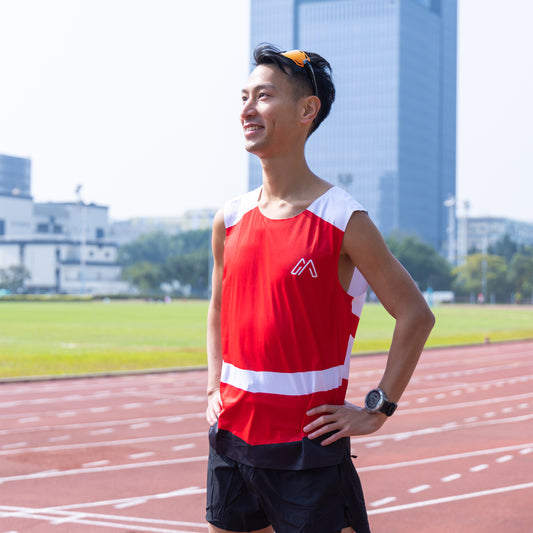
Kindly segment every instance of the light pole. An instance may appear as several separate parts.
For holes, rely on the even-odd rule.
[[[77,196],[78,202],[80,209],[80,275],[80,292],[83,296],[85,293],[85,272],[86,266],[85,251],[86,247],[85,224],[85,209],[84,203],[81,197],[82,184],[78,184],[75,191]]]

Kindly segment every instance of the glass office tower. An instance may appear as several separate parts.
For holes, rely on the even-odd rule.
[[[9,196],[15,196],[31,198],[31,159],[10,156],[0,154],[0,195]]]
[[[455,193],[456,101],[456,46],[457,0],[251,0],[251,48],[262,42],[269,42],[283,49],[302,49],[320,53],[332,64],[337,96],[330,115],[308,141],[307,158],[312,170],[325,179],[346,189],[367,208],[371,217],[385,236],[397,231],[403,234],[415,234],[440,251],[446,247],[447,213],[443,202]],[[249,156],[249,188],[256,188],[261,182],[261,169],[257,157]]]

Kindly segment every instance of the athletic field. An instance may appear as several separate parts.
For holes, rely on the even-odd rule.
[[[61,375],[200,366],[206,365],[205,341],[207,301],[181,301],[168,304],[152,302],[0,302],[0,379],[27,376],[52,376]],[[510,340],[533,338],[533,306],[463,306],[435,306],[436,324],[428,343],[428,347],[465,345]],[[385,352],[388,348],[394,322],[379,304],[367,304],[363,311],[353,353]]]

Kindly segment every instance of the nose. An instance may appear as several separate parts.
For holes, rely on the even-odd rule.
[[[243,103],[240,115],[241,119],[241,121],[243,121],[252,116],[255,115],[255,106],[252,98],[250,98],[245,101],[243,101]]]

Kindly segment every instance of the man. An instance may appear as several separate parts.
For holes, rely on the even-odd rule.
[[[350,436],[376,432],[392,413],[410,379],[435,319],[412,279],[391,254],[363,208],[344,191],[319,178],[308,168],[304,153],[306,140],[328,114],[335,95],[329,63],[317,54],[294,51],[282,53],[270,45],[260,45],[254,52],[256,64],[243,90],[241,118],[246,150],[260,158],[263,174],[263,186],[227,203],[216,215],[213,227],[213,291],[208,313],[208,396],[207,419],[210,424],[210,455],[208,468],[207,517],[210,532],[312,533],[369,532],[369,527],[361,487],[350,456]],[[365,409],[345,402],[351,350],[368,283],[396,322],[386,368],[380,383],[367,397]]]

